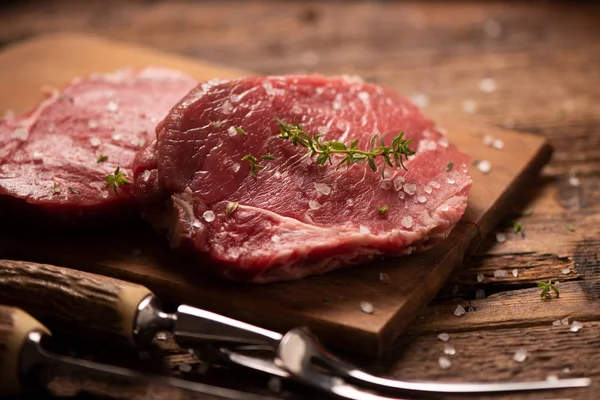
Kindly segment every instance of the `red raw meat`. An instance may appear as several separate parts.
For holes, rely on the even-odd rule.
[[[285,76],[281,77],[258,77],[202,83],[182,100],[157,127],[157,138],[138,154],[134,168],[136,194],[145,208],[145,216],[155,226],[166,230],[172,246],[208,254],[217,273],[226,278],[258,282],[295,279],[366,261],[384,255],[403,255],[429,248],[447,236],[464,212],[472,181],[467,171],[469,159],[447,140],[446,136],[407,99],[389,89],[348,78],[327,78],[319,76]],[[373,133],[381,133],[387,146],[400,131],[412,140],[411,147],[417,153],[404,162],[409,171],[398,168],[388,169],[385,178],[362,163],[337,169],[333,166],[317,166],[306,154],[306,149],[279,138],[279,128],[274,116],[290,123],[297,119],[307,132],[322,134],[323,140],[349,142],[358,138],[360,148],[366,148]],[[257,157],[267,154],[275,156],[274,161],[260,161],[265,167],[254,177],[249,172],[249,163],[241,158],[249,153]],[[230,202],[239,202],[237,209],[226,216],[226,210]],[[382,214],[377,209],[386,204],[389,211]],[[448,162],[454,163],[453,169],[447,171]],[[237,133],[238,126],[248,134]]]
[[[137,150],[154,135],[156,124],[166,115],[170,108],[196,85],[197,81],[177,70],[149,67],[142,69],[123,69],[110,74],[98,74],[73,80],[61,93],[49,92],[47,99],[30,112],[18,118],[0,121],[0,209],[9,217],[40,219],[50,218],[70,223],[92,219],[115,222],[115,218],[138,216],[130,187],[122,186],[117,196],[113,190],[105,189],[106,177],[118,167],[131,180],[133,159]],[[97,162],[100,154],[109,157],[105,162]]]

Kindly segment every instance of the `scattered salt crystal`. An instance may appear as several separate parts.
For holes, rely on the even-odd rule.
[[[203,218],[206,222],[210,222],[214,221],[215,217],[214,211],[208,210],[203,213]]]
[[[142,250],[139,248],[134,248],[132,252],[132,255],[137,257],[138,256],[142,255]]]
[[[317,65],[319,61],[319,56],[315,51],[311,50],[306,51],[300,55],[300,60],[299,60],[301,64],[308,68],[311,68]]]
[[[321,135],[324,135],[328,133],[329,132],[329,128],[326,126],[320,126],[317,128],[317,132]]]
[[[466,312],[466,311],[463,306],[459,305],[458,305],[455,310],[454,313],[455,316],[459,317],[465,314]]]
[[[160,340],[166,340],[167,338],[167,336],[165,332],[159,332],[156,336],[157,339]]]
[[[562,273],[566,275],[566,274],[570,274],[570,272],[571,272],[569,268],[565,268],[561,270]]]
[[[402,181],[403,183],[404,179],[399,179],[402,177],[399,177],[394,180],[394,188],[397,192],[398,191],[402,189]]]
[[[338,130],[345,131],[347,129],[347,125],[345,121],[338,121],[336,125],[336,127]]]
[[[408,183],[407,183],[403,185],[403,189],[406,194],[410,195],[414,195],[416,192],[417,187],[416,184]]]
[[[364,102],[367,102],[369,100],[370,96],[367,92],[362,91],[357,94],[358,98]]]
[[[435,181],[431,181],[430,183],[429,181],[429,185],[434,188],[439,189],[441,187],[440,183],[439,183]]]
[[[490,172],[491,170],[491,164],[490,162],[486,160],[483,160],[477,163],[477,167],[482,173],[486,174]]]
[[[562,325],[569,325],[569,318],[566,317],[566,318],[561,319],[560,321]]]
[[[474,100],[467,99],[462,102],[461,105],[464,112],[470,114],[474,114],[477,110],[477,104]]]
[[[564,373],[568,373],[572,370],[568,367],[564,367],[566,368],[563,368],[562,372]]]
[[[328,195],[331,193],[331,189],[327,184],[323,183],[314,183],[314,188],[315,186],[316,191],[324,195]]]
[[[359,232],[363,234],[370,234],[371,232],[369,228],[363,225],[360,225],[359,228]]]
[[[428,199],[424,196],[420,196],[416,199],[421,203],[425,203],[427,200]]]
[[[449,210],[449,206],[446,204],[445,204],[441,206],[440,209],[441,211],[445,211],[444,212]]]
[[[279,179],[281,177],[281,173],[279,171],[275,171],[274,175],[273,173],[274,178]]]
[[[455,184],[455,179],[450,177],[447,178],[447,183],[450,184]]]
[[[497,90],[497,85],[495,80],[491,78],[483,78],[479,83],[479,88],[482,92],[487,93],[492,93]]]
[[[387,282],[389,278],[388,274],[386,273],[380,273],[379,276],[380,281],[385,282]]]
[[[477,310],[472,306],[470,306],[467,311],[468,312],[474,312]]]
[[[233,172],[235,173],[239,171],[241,167],[242,166],[238,163],[235,163],[232,167]]]
[[[528,356],[528,355],[527,351],[523,349],[520,349],[516,351],[513,357],[513,360],[520,363],[526,360]]]
[[[512,272],[513,277],[516,277],[514,278],[518,277],[518,269],[513,269]]]
[[[381,189],[386,190],[390,190],[392,187],[392,182],[388,181],[384,181],[380,183],[380,185]]]
[[[430,100],[428,96],[424,94],[420,93],[419,93],[412,96],[412,100],[415,105],[420,108],[425,108],[429,106],[430,102]]]
[[[296,104],[292,107],[291,112],[291,113],[299,115],[300,114],[302,114],[302,110],[300,106]]]
[[[33,152],[32,157],[33,160],[36,161],[42,161],[43,159],[43,154],[39,152]]]
[[[504,142],[500,139],[495,139],[492,145],[493,148],[500,150],[504,148]]]
[[[118,105],[117,103],[113,101],[109,101],[106,108],[110,112],[116,112],[118,109]]]
[[[98,147],[101,143],[100,139],[95,137],[93,137],[89,139],[90,145],[93,147]]]
[[[351,207],[352,206],[354,205],[354,201],[351,199],[347,199],[346,202],[347,205]]]
[[[122,136],[121,134],[114,134],[111,136],[113,140],[117,141],[121,140]]]
[[[572,332],[576,332],[580,330],[583,326],[583,325],[581,322],[577,321],[573,321],[571,325],[570,331]]]
[[[222,113],[227,115],[231,113],[233,109],[233,105],[232,104],[229,100],[225,100],[222,105],[221,108]]]
[[[27,129],[20,127],[14,130],[12,137],[18,140],[24,141],[27,140],[29,133]]]
[[[374,312],[374,308],[371,302],[363,301],[360,303],[360,307],[363,312],[369,314],[373,314]]]
[[[98,126],[98,122],[95,120],[91,119],[90,121],[89,119],[87,124],[89,129],[96,129]]]
[[[452,364],[450,360],[446,357],[439,357],[438,362],[439,365],[441,369],[446,369],[450,368]]]
[[[406,216],[404,217],[403,218],[401,222],[402,224],[405,228],[411,228],[413,225],[413,220],[411,216]]]
[[[151,174],[150,170],[146,170],[142,173],[141,178],[144,182],[147,182],[149,179],[151,175]]]
[[[191,365],[189,364],[187,364],[183,363],[185,364],[180,364],[178,365],[178,369],[182,372],[186,373],[191,371],[192,369]]]
[[[496,240],[498,243],[502,243],[506,242],[507,239],[506,234],[502,233],[496,233]]]
[[[268,382],[267,385],[268,388],[271,392],[278,393],[281,391],[282,386],[281,379],[277,377],[271,377]]]
[[[237,130],[234,128],[236,127],[230,126],[227,130],[228,135],[231,137],[235,136],[237,134]]]
[[[321,208],[321,204],[314,200],[309,200],[309,208],[313,210],[317,210],[317,209]]]
[[[494,273],[494,277],[497,278],[504,278],[508,276],[508,275],[507,271],[503,270],[495,270]]]
[[[405,197],[405,193],[403,191],[399,191],[398,193],[398,197],[401,199],[404,199]]]
[[[429,186],[424,186],[424,190],[427,194],[431,194],[432,192],[432,188]]]
[[[562,324],[560,320],[556,320],[552,322],[552,325],[555,326],[561,326]]]
[[[489,19],[484,22],[483,29],[486,35],[491,38],[495,39],[499,37],[502,33],[503,29],[502,25],[497,21],[492,19]]]
[[[555,375],[549,375],[546,377],[546,381],[556,381],[560,379]]]
[[[439,139],[437,143],[441,146],[445,148],[447,148],[449,145],[448,139],[445,137],[443,137]]]
[[[576,176],[572,176],[570,177],[569,178],[569,185],[573,186],[574,187],[579,187],[580,185],[580,179]]]
[[[483,143],[486,145],[491,146],[493,144],[494,140],[494,138],[490,135],[488,134],[483,137]]]
[[[456,350],[455,349],[452,345],[448,344],[445,344],[444,347],[444,354],[449,355],[454,355],[456,354]]]
[[[448,341],[450,337],[448,333],[441,333],[437,336],[439,340],[443,342],[447,342]]]
[[[267,95],[272,95],[274,92],[273,86],[271,82],[267,80],[265,80],[262,84],[263,88],[264,88]]]
[[[481,274],[481,273],[477,275],[477,282],[483,282],[484,278],[484,274]]]
[[[477,289],[475,294],[475,298],[478,299],[484,299],[486,297],[485,293],[483,289]]]
[[[281,239],[278,235],[273,235],[271,238],[272,242],[277,243],[278,243],[282,240]]]

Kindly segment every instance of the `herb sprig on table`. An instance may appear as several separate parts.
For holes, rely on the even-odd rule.
[[[106,184],[105,188],[109,188],[112,187],[116,195],[119,195],[118,190],[119,186],[127,186],[131,184],[126,177],[124,173],[120,172],[120,167],[118,166],[115,170],[113,174],[106,175]]]
[[[549,297],[550,291],[551,290],[554,292],[557,298],[559,297],[559,290],[557,286],[558,282],[553,283],[549,280],[547,281],[540,281],[536,282],[537,286],[537,287],[541,289],[541,296],[542,298]]]

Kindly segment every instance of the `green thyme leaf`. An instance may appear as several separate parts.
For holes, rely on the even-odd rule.
[[[238,202],[229,202],[226,208],[225,214],[226,216],[230,216],[237,208],[239,204]]]
[[[389,210],[389,205],[385,204],[387,205],[384,205],[377,207],[378,212],[382,215],[388,212]]]
[[[576,231],[574,227],[571,225],[567,223],[565,225],[566,229],[570,231],[570,232],[574,232]]]
[[[53,192],[58,194],[59,192],[60,194],[60,189],[59,185],[55,182],[54,181],[53,188]]]
[[[240,127],[236,127],[236,131],[240,134],[243,135],[247,135],[247,133]]]
[[[266,160],[275,160],[276,158],[274,156],[270,155],[266,154],[268,155],[263,155],[262,154],[261,159]]]
[[[97,159],[97,163],[101,163],[106,161],[108,160],[108,156],[106,156],[102,154],[100,154]]]
[[[448,162],[446,167],[446,171],[449,172],[451,171],[454,165],[454,162],[450,161],[452,162]]]
[[[114,172],[114,173],[106,176],[106,183],[105,188],[109,188],[112,187],[116,195],[119,195],[118,190],[119,186],[127,186],[131,184],[127,179],[124,173],[120,173],[120,168],[118,165]]]
[[[72,193],[76,194],[80,194],[81,192],[77,189],[69,186],[68,188]]]

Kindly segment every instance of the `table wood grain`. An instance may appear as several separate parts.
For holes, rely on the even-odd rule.
[[[222,1],[218,2],[155,1],[53,1],[3,2],[1,7],[0,45],[7,46],[29,36],[52,32],[84,32],[136,43],[264,74],[306,72],[359,74],[366,79],[427,100],[426,113],[435,119],[451,116],[547,136],[556,152],[537,183],[523,192],[519,203],[515,204],[515,215],[524,226],[524,233],[513,233],[510,227],[498,226],[496,232],[506,233],[507,241],[500,244],[493,233],[476,254],[459,270],[434,301],[423,310],[410,329],[378,360],[347,356],[375,372],[408,379],[430,379],[450,381],[477,380],[481,381],[543,379],[552,374],[559,377],[587,376],[593,378],[593,386],[585,390],[568,390],[552,393],[546,397],[593,399],[600,388],[600,202],[600,23],[600,7],[587,2],[477,2],[467,1],[387,2],[381,1],[325,2]],[[146,354],[103,346],[81,340],[65,339],[64,351],[131,365],[148,365]],[[50,384],[56,394],[69,394],[79,387],[107,396],[126,398],[192,398],[185,394],[118,392],[98,382],[86,383],[74,377],[58,377]],[[155,349],[164,370],[178,375],[181,363],[200,364],[179,350],[167,338]],[[436,338],[439,332],[447,332],[456,351],[449,369],[440,369],[437,363],[445,345]],[[548,279],[560,281],[560,298],[541,299],[534,282]],[[578,333],[552,322],[567,318],[584,323]],[[540,394],[490,396],[491,399],[540,399]],[[487,94],[479,88],[485,78],[493,79],[497,90]],[[513,360],[514,352],[525,348],[529,357],[520,363]],[[458,304],[473,310],[458,318],[452,314]],[[465,101],[469,101],[474,113],[465,113]],[[264,386],[265,382],[256,377],[246,379]],[[517,217],[525,208],[532,211],[531,215]],[[493,277],[498,270],[507,271],[507,276]],[[477,290],[483,290],[486,298],[476,298]]]

